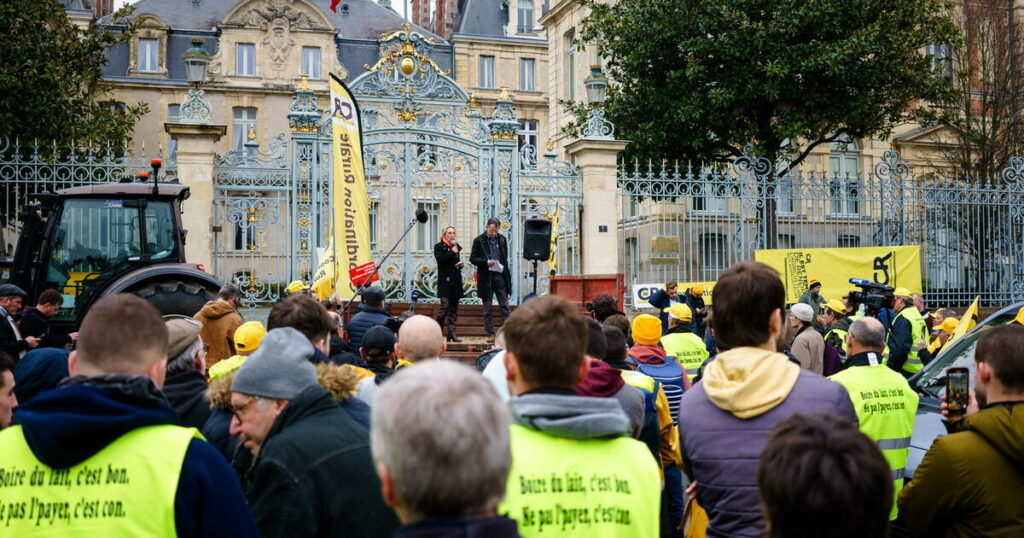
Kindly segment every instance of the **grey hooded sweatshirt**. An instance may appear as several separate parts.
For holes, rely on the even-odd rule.
[[[566,390],[565,393],[533,392],[511,398],[508,403],[514,423],[557,437],[577,439],[590,439],[613,438],[625,435],[630,436],[632,428],[630,421],[618,401],[614,399],[578,396]]]

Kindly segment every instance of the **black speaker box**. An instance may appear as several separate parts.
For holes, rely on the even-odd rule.
[[[532,260],[545,261],[550,258],[551,244],[552,224],[550,220],[539,218],[526,219],[524,230],[523,249],[523,257],[527,260]]]

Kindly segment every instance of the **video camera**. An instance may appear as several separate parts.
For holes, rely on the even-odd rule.
[[[849,293],[849,300],[855,303],[864,304],[867,315],[876,317],[881,310],[893,308],[895,298],[893,294],[894,288],[886,285],[880,284],[864,279],[850,278],[848,282],[862,289],[859,291],[854,291]]]

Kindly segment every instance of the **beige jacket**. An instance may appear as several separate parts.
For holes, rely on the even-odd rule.
[[[825,349],[825,345],[823,337],[812,326],[808,326],[804,329],[799,331],[792,343],[790,348],[791,352],[800,363],[802,368],[809,370],[818,374],[823,374],[823,357]]]

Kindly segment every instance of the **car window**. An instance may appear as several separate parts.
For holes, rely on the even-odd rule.
[[[926,366],[925,370],[917,381],[917,386],[932,396],[937,398],[945,392],[945,371],[951,367],[967,367],[970,371],[970,386],[974,388],[975,378],[975,363],[974,358],[978,340],[983,333],[993,327],[1005,324],[1013,320],[1015,313],[1011,312],[986,320],[985,324],[973,330],[959,340],[953,343],[949,349],[943,350],[937,358]]]

